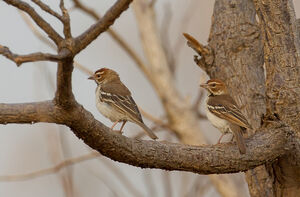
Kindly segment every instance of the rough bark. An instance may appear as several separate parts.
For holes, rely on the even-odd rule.
[[[174,82],[175,80],[172,71],[172,65],[169,65],[167,55],[163,47],[162,42],[159,36],[159,32],[157,28],[153,6],[149,6],[148,1],[142,0],[136,0],[133,5],[137,20],[141,38],[141,42],[144,50],[145,55],[148,61],[148,67],[150,75],[148,77],[157,93],[165,110],[168,120],[168,124],[172,125],[172,129],[177,135],[182,143],[193,145],[200,145],[206,143],[206,140],[202,134],[199,123],[199,119],[195,109],[192,105],[184,100],[182,95],[179,94]],[[226,197],[238,197],[238,190],[232,180],[227,176],[223,176],[222,178],[218,178],[219,177],[214,175],[208,177],[221,196]]]
[[[9,104],[0,104],[0,124],[7,124],[12,123],[31,124],[41,122],[55,123],[65,125],[72,129],[76,136],[81,139],[92,148],[113,160],[144,168],[156,168],[170,170],[188,171],[201,174],[209,174],[232,173],[244,171],[265,163],[271,162],[293,148],[289,145],[293,140],[291,131],[280,123],[271,125],[247,140],[246,143],[248,153],[241,155],[238,150],[235,143],[225,143],[214,145],[202,145],[196,146],[167,142],[161,142],[132,139],[110,131],[110,129],[95,119],[92,115],[74,100],[69,103],[70,107],[66,108],[56,104],[55,102],[48,101],[37,103]]]
[[[272,121],[282,121],[293,130],[294,148],[290,153],[278,158],[276,162],[251,170],[246,174],[251,196],[295,196],[299,190],[299,156],[298,152],[299,144],[299,78],[299,38],[293,6],[291,1],[254,1],[255,7],[252,1],[226,1],[220,0],[215,2],[212,26],[209,41],[209,45],[203,47],[199,44],[200,50],[189,43],[189,45],[201,55],[201,59],[195,59],[197,64],[202,68],[213,78],[219,78],[225,81],[230,88],[231,95],[235,98],[250,122],[255,128],[264,127]],[[259,24],[256,23],[255,16],[255,8],[257,12],[260,20]],[[266,83],[264,77],[263,62],[265,61],[266,71]]]
[[[215,4],[211,29],[208,45],[214,56],[214,60],[209,66],[206,62],[203,67],[211,78],[219,78],[225,81],[229,88],[231,94],[242,109],[243,112],[254,129],[260,128],[261,119],[266,110],[265,103],[265,82],[263,64],[263,45],[260,34],[260,30],[255,18],[255,9],[252,0],[225,1],[223,0],[217,0]],[[248,184],[251,196],[263,187],[263,191],[270,190],[270,186],[263,175],[266,174],[265,168],[261,166],[246,173],[246,177]],[[253,134],[256,130],[247,132],[248,135]]]
[[[40,54],[19,55],[11,53],[8,49],[1,46],[0,53],[18,64],[33,61],[49,60],[58,62],[57,81],[57,87],[55,98],[51,101],[16,104],[0,104],[0,124],[46,122],[67,125],[81,139],[88,145],[108,157],[114,160],[145,168],[157,168],[169,170],[181,170],[202,174],[232,173],[249,170],[248,175],[248,184],[252,196],[296,196],[299,191],[300,152],[299,127],[300,102],[299,73],[299,39],[292,3],[287,0],[266,1],[255,0],[255,7],[251,0],[216,0],[209,43],[202,52],[204,57],[196,62],[212,77],[224,80],[233,96],[255,130],[247,132],[254,135],[246,139],[247,153],[240,155],[235,143],[230,143],[214,145],[201,145],[195,146],[161,142],[130,139],[118,134],[111,132],[108,128],[98,121],[76,101],[73,95],[71,82],[74,56],[86,47],[111,25],[130,4],[132,0],[118,0],[107,13],[92,26],[78,37],[72,38],[69,21],[69,17],[62,2],[60,7],[63,12],[63,16],[57,16],[64,26],[64,39],[42,18],[35,11],[30,5],[19,0],[4,0],[5,2],[26,12],[34,21],[57,45],[58,55]],[[168,116],[169,121],[175,131],[185,143],[198,144],[203,141],[198,124],[195,112],[189,109],[191,106],[183,101],[173,84],[173,79],[167,64],[166,58],[161,48],[154,23],[147,17],[138,19],[145,25],[139,28],[143,36],[144,49],[149,61],[149,73],[157,76],[156,80],[152,81],[161,99]],[[255,21],[255,8],[257,12],[260,19],[260,29]],[[151,15],[151,9],[142,10],[138,7],[136,13],[146,12]],[[263,61],[265,59],[266,73],[266,84],[264,76]],[[146,47],[150,43],[155,43],[156,49]],[[27,60],[20,63],[20,58]]]
[[[284,0],[266,1],[254,0],[257,13],[259,18],[262,35],[264,42],[264,46],[266,74],[266,80],[267,110],[266,118],[277,121],[278,120],[283,121],[292,128],[294,133],[295,147],[290,153],[281,157],[271,165],[267,166],[269,173],[272,178],[272,185],[274,196],[298,196],[300,191],[300,156],[299,158],[300,126],[300,65],[299,50],[300,48],[299,37],[293,4],[291,0]]]

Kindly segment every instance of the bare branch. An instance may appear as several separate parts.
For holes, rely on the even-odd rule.
[[[63,18],[62,17],[63,26],[64,30],[63,31],[66,39],[68,39],[72,38],[71,30],[70,21],[70,17],[68,12],[64,5],[64,0],[60,0],[60,8],[62,12]]]
[[[132,0],[118,0],[105,14],[97,23],[93,25],[87,30],[75,39],[75,54],[78,53],[85,48],[102,33],[110,27],[114,22],[121,14],[123,12],[127,9]]]
[[[0,124],[17,123],[49,122],[67,125],[72,131],[88,145],[92,148],[98,151],[103,155],[117,161],[123,162],[128,164],[145,168],[157,168],[171,170],[189,171],[201,174],[230,173],[244,171],[273,160],[289,151],[291,147],[290,142],[293,138],[290,134],[290,130],[279,123],[272,127],[270,126],[246,140],[247,150],[246,154],[240,155],[236,145],[232,143],[220,144],[212,146],[208,145],[195,146],[164,142],[148,141],[130,139],[114,132],[110,132],[110,129],[94,119],[91,113],[87,111],[79,104],[73,103],[72,108],[65,109],[55,105],[50,101],[22,104],[0,104]]]
[[[208,46],[204,46],[200,43],[193,37],[190,35],[186,33],[183,33],[184,37],[188,40],[186,44],[199,54],[201,58],[199,60],[197,56],[194,57],[194,60],[198,66],[204,70],[207,70],[206,67],[211,66],[214,60],[214,55],[212,49]]]
[[[51,174],[55,173],[61,170],[62,169],[72,165],[77,164],[84,161],[96,158],[100,156],[98,152],[91,152],[91,153],[77,157],[69,159],[67,159],[60,163],[52,167],[36,171],[24,174],[14,175],[1,175],[0,178],[0,182],[17,181],[24,181],[35,178]]]
[[[7,124],[11,123],[24,124],[24,123],[31,124],[39,122],[46,122],[53,123],[55,122],[54,118],[52,118],[56,112],[53,111],[54,107],[54,105],[52,101],[45,101],[43,102],[28,103],[16,104],[0,104],[0,124]]]
[[[46,53],[41,53],[41,52],[29,54],[27,55],[20,55],[12,53],[9,48],[4,46],[0,45],[0,54],[13,61],[19,66],[24,63],[30,62],[43,61],[49,61],[58,62],[62,60],[67,57],[68,57],[69,54],[65,51],[66,52],[57,55]]]
[[[56,46],[40,33],[38,30],[25,14],[22,12],[20,12],[21,15],[24,20],[34,34],[39,39],[46,44],[51,48],[55,50],[56,48]],[[86,67],[79,63],[75,61],[74,62],[74,67],[78,69],[89,76],[93,74],[93,72]]]
[[[29,27],[36,37],[41,41],[47,45],[49,45],[52,49],[56,50],[57,48],[54,44],[43,35],[42,35],[30,19],[24,12],[20,11],[19,12],[21,16],[25,22]]]
[[[43,10],[53,16],[57,18],[58,20],[63,21],[63,20],[62,16],[49,7],[48,5],[39,0],[30,0],[33,2],[37,5]]]
[[[62,37],[53,29],[51,25],[44,20],[28,3],[18,0],[5,0],[3,1],[10,5],[11,5],[27,13],[35,22],[56,44],[57,46],[62,41]]]
[[[131,46],[123,39],[121,35],[111,28],[109,28],[106,32],[115,40],[132,59],[136,64],[149,79],[150,74],[145,64]],[[89,8],[83,4],[82,4],[80,0],[73,0],[74,3],[76,7],[92,17],[97,21],[101,19],[100,15],[96,13],[93,9]]]
[[[73,0],[75,7],[79,9],[80,10],[81,10],[92,17],[96,20],[98,21],[101,18],[100,15],[97,14],[96,11],[93,10],[93,9],[86,6],[79,0]]]
[[[56,82],[57,88],[56,86],[56,91],[54,100],[56,104],[61,105],[59,106],[64,107],[68,108],[72,106],[70,105],[73,105],[75,101],[74,96],[72,90],[72,81],[73,63],[73,59],[68,59],[68,60],[61,62],[58,63],[57,77]]]

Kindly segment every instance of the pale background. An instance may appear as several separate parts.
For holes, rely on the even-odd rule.
[[[32,125],[0,125],[0,176],[22,174],[32,172],[53,166],[66,158],[76,157],[89,152],[89,148],[71,132],[66,127],[40,123]],[[157,0],[155,7],[158,25],[162,27],[166,12],[166,7],[169,6],[172,14],[168,32],[162,32],[169,40],[173,51],[176,51],[178,69],[176,74],[177,78],[176,85],[188,99],[194,99],[198,90],[199,78],[202,72],[193,62],[193,51],[183,44],[180,50],[173,47],[180,38],[183,42],[182,32],[187,32],[193,35],[201,42],[205,44],[208,38],[214,1],[178,0]],[[74,196],[114,196],[108,188],[113,187],[118,196],[131,196],[127,189],[111,171],[107,164],[117,166],[128,178],[131,183],[145,196],[165,196],[162,180],[162,170],[144,170],[124,164],[113,162],[106,158],[84,161],[68,168],[73,175],[73,184]],[[130,89],[136,102],[146,111],[158,117],[162,112],[160,103],[154,91],[134,63],[120,47],[112,40],[108,34],[104,33],[76,57],[77,61],[93,71],[104,66],[116,70],[120,75],[122,80]],[[52,63],[31,63],[25,64],[18,68],[15,64],[0,55],[0,88],[1,92],[0,103],[17,103],[39,101],[53,98],[54,93],[53,88],[55,81],[56,65]],[[40,51],[53,52],[50,48],[35,37],[28,26],[24,22],[17,10],[1,1],[0,6],[0,44],[9,47],[13,52],[23,54]],[[65,196],[60,175],[67,172],[63,169],[58,173],[18,182],[0,182],[0,196],[25,197],[39,196],[46,197],[58,197]],[[100,115],[95,107],[94,98],[95,83],[87,80],[87,75],[75,69],[73,76],[73,91],[77,100],[99,120],[109,126],[113,123]],[[132,9],[128,9],[116,22],[113,28],[119,32],[141,56],[143,55],[136,24]],[[180,196],[186,192],[181,190],[183,177],[187,185],[193,185],[196,179],[202,186],[210,183],[201,183],[202,176],[174,171],[170,173],[172,196]],[[72,32],[75,37],[91,25],[95,21],[78,10],[71,11]],[[102,14],[116,1],[106,0],[100,1],[86,1],[87,5],[96,9],[98,13]],[[201,125],[211,143],[216,143],[220,133],[204,120]],[[125,126],[125,135],[132,136],[141,130],[138,127],[130,123]],[[57,29],[63,27],[52,17],[44,13],[42,15]],[[218,195],[210,186],[205,193],[205,196],[213,197]],[[58,10],[59,0],[43,1]],[[300,2],[295,0],[295,9],[298,16],[300,12]],[[246,185],[241,183],[241,191],[247,195]],[[72,6],[71,2],[65,1],[68,8]],[[149,181],[153,188],[144,186]],[[235,181],[241,181],[241,177],[235,177]],[[164,138],[164,133],[159,133],[160,138]],[[106,164],[103,163],[102,159],[106,160]]]

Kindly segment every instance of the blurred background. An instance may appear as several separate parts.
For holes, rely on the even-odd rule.
[[[40,123],[32,125],[0,125],[0,196],[23,197],[41,196],[46,197],[81,196],[125,196],[166,197],[196,196],[215,197],[220,196],[207,177],[191,173],[174,171],[170,172],[154,169],[143,169],[112,161],[105,157],[99,156],[80,140],[67,127],[51,124]],[[196,100],[199,90],[199,80],[206,80],[207,76],[196,66],[193,60],[194,53],[185,43],[182,33],[187,32],[196,37],[201,43],[206,44],[209,34],[214,1],[176,0],[156,0],[154,6],[156,21],[160,32],[160,36],[166,50],[176,66],[176,86],[183,96],[192,102]],[[122,80],[132,92],[135,101],[147,114],[151,114],[150,119],[143,117],[147,125],[153,126],[152,116],[158,119],[164,114],[160,101],[151,85],[129,56],[108,34],[104,33],[76,57],[76,61],[92,72],[104,66],[113,69],[119,73]],[[0,103],[18,103],[40,101],[53,98],[55,90],[55,84],[56,64],[47,62],[31,63],[24,64],[19,68],[12,62],[0,55],[0,88],[1,92]],[[44,33],[34,25],[16,9],[0,1],[0,44],[8,47],[14,52],[20,54],[26,54],[39,51],[55,53],[56,52],[33,33],[38,31],[45,37]],[[77,100],[99,120],[109,127],[113,124],[98,112],[95,106],[95,83],[87,79],[88,75],[78,68],[73,71],[73,91]],[[124,38],[143,60],[145,60],[135,16],[131,7],[113,24],[113,29]],[[93,18],[75,7],[73,1],[66,0],[65,3],[70,12],[73,37],[77,36],[95,22]],[[95,12],[102,15],[116,1],[108,0],[100,1],[83,1],[84,5],[93,8]],[[216,143],[220,133],[207,122],[204,118],[200,123],[205,136],[211,144]],[[240,196],[249,196],[247,187],[243,174],[235,174],[230,176],[239,189]],[[27,0],[46,20],[62,33],[62,25],[53,17],[43,12],[31,2]],[[130,123],[125,125],[124,134],[129,137],[135,137],[142,132],[138,126]],[[162,129],[156,132],[160,139],[177,142],[175,135]],[[59,12],[59,0],[44,1],[53,9]],[[298,16],[300,12],[300,2],[294,1],[295,10]]]

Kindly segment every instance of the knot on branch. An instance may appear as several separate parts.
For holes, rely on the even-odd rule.
[[[195,38],[190,35],[186,33],[183,33],[184,36],[187,40],[187,45],[197,52],[198,55],[195,55],[194,58],[195,63],[201,68],[205,70],[207,70],[207,68],[213,64],[214,60],[214,53],[211,47],[207,46],[204,46],[198,42]]]
[[[73,58],[75,55],[75,42],[73,38],[68,38],[70,39],[65,39],[60,42],[58,47],[59,53],[60,54],[64,55],[67,58]]]

